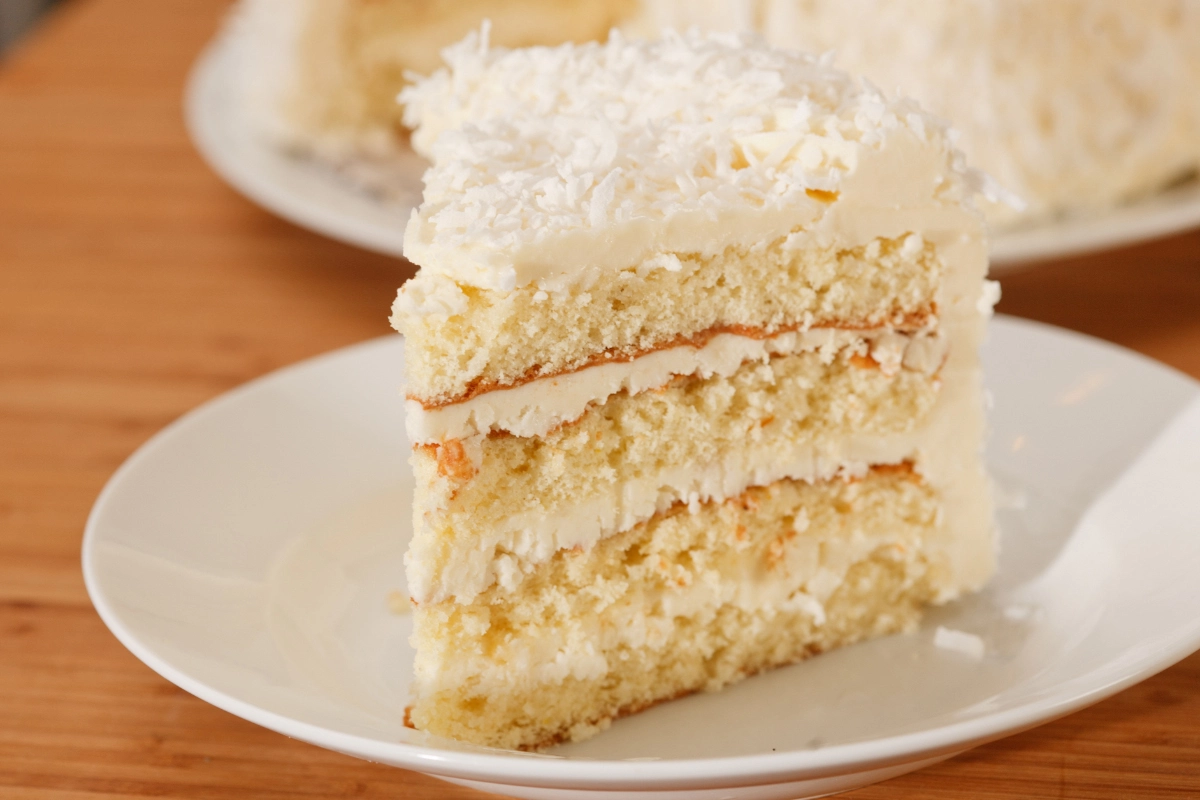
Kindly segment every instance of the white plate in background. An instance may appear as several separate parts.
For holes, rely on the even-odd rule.
[[[402,342],[397,335],[332,353],[258,379],[188,414],[149,441],[109,480],[89,519],[82,552],[87,588],[101,617],[125,646],[162,676],[210,703],[280,733],[340,752],[526,798],[796,798],[844,790],[898,775],[1092,704],[1176,662],[1200,644],[1200,386],[1185,376],[1120,348],[1058,329],[1002,317],[995,320],[985,352],[987,382],[994,397],[988,464],[1000,486],[1002,543],[999,573],[983,593],[929,613],[920,632],[863,643],[753,678],[721,692],[680,699],[625,719],[590,741],[534,755],[472,747],[412,731],[401,723],[411,674],[410,617],[389,609],[389,598],[407,596],[402,565],[412,491],[401,403]],[[935,647],[932,633],[940,625],[982,636],[987,652],[978,660]]]
[[[227,182],[254,202],[292,222],[341,241],[390,255],[402,256],[404,228],[412,209],[420,202],[425,161],[410,151],[389,168],[389,199],[368,192],[347,176],[320,162],[285,154],[257,139],[232,92],[236,81],[236,29],[230,28],[217,37],[198,59],[191,74],[185,100],[187,124],[194,143],[207,162]],[[1200,225],[1200,179],[1145,199],[1090,217],[1060,220],[1002,233],[993,238],[991,255],[993,275],[1026,263],[1081,254],[1164,236]]]

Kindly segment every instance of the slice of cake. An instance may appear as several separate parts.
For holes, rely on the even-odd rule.
[[[984,584],[994,567],[991,505],[980,458],[983,424],[978,349],[991,304],[982,219],[969,200],[978,187],[938,121],[804,54],[773,50],[749,36],[692,36],[505,51],[474,35],[447,52],[448,65],[405,95],[417,137],[433,156],[423,201],[406,228],[406,255],[422,269],[399,293],[392,322],[406,336],[407,416],[417,487],[407,571],[414,609],[415,689],[409,720],[421,730],[500,748],[534,748],[589,736],[624,714],[859,640],[915,627],[926,604],[945,602]]]

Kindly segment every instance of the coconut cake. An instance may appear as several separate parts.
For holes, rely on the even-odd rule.
[[[621,716],[690,692],[719,689],[746,676],[870,637],[913,629],[925,608],[982,587],[995,568],[992,509],[980,454],[984,425],[978,352],[996,290],[988,281],[984,221],[972,199],[988,182],[965,165],[942,122],[830,66],[830,59],[774,49],[752,35],[700,34],[509,50],[489,44],[486,27],[446,52],[447,66],[407,89],[403,98],[416,145],[431,157],[423,202],[408,221],[404,253],[421,269],[398,293],[391,321],[405,337],[406,417],[417,487],[406,567],[414,608],[415,679],[409,719],[418,729],[494,747],[529,749],[589,737]]]

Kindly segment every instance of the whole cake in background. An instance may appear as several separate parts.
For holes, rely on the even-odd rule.
[[[499,45],[515,47],[600,39],[635,10],[635,0],[242,0],[233,21],[245,38],[241,46],[244,80],[241,89],[242,106],[261,134],[284,147],[338,162],[354,157],[380,161],[405,147],[406,133],[401,126],[401,111],[395,96],[406,83],[405,72],[427,74],[442,65],[440,50],[475,29],[485,17],[493,19],[493,40]]]
[[[809,55],[772,49],[753,35],[690,35],[517,50],[488,47],[485,29],[446,52],[449,66],[404,92],[415,141],[432,158],[423,203],[408,222],[404,252],[421,270],[398,293],[392,323],[405,335],[406,414],[416,486],[407,575],[414,606],[415,679],[410,721],[418,729],[494,747],[531,748],[589,737],[621,715],[870,637],[914,628],[923,608],[980,588],[995,568],[992,508],[980,454],[984,428],[978,350],[996,291],[988,282],[984,220],[971,201],[986,179],[966,168],[942,124],[908,100],[894,100]]]
[[[365,158],[380,164],[406,142],[395,95],[405,84],[405,70],[428,74],[438,65],[437,51],[490,17],[496,43],[511,46],[603,39],[613,24],[640,35],[656,36],[664,29],[757,30],[775,45],[815,52],[836,51],[835,64],[892,92],[897,89],[948,120],[963,134],[959,145],[973,163],[1027,203],[1023,212],[998,204],[985,205],[990,222],[999,226],[1109,207],[1139,197],[1194,174],[1200,165],[1200,0],[670,0],[547,0],[427,2],[420,0],[243,0],[239,20],[246,39],[244,98],[248,115],[263,135],[285,147],[336,162]],[[356,177],[385,191],[391,174],[357,169]]]
[[[1200,165],[1200,0],[787,0],[720,1],[642,0],[639,20],[627,23],[649,33],[669,26],[684,28],[695,25],[714,30],[747,27],[760,31],[772,44],[817,52],[836,50],[836,66],[867,78],[887,91],[898,89],[951,123],[962,135],[959,145],[973,163],[1027,203],[1023,212],[1001,203],[986,207],[991,223],[1002,225],[1064,213],[1100,210],[1154,191],[1196,173]]]

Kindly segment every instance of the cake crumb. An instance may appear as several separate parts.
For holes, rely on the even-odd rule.
[[[874,369],[881,366],[869,355],[854,353],[849,358],[849,362],[854,366],[861,369]]]
[[[393,590],[387,594],[387,604],[390,612],[397,615],[402,615],[410,613],[412,609],[412,604],[410,599],[407,594],[398,590]]]
[[[437,449],[437,469],[439,477],[448,477],[460,480],[468,480],[475,476],[476,470],[467,454],[462,442],[457,439],[449,439],[439,445]]]
[[[1006,607],[1003,611],[1004,616],[1008,621],[1019,622],[1028,619],[1033,613],[1033,609],[1029,606],[1015,604]]]
[[[934,644],[939,648],[956,652],[976,660],[981,659],[985,652],[985,644],[982,638],[974,634],[940,626],[935,631]]]

